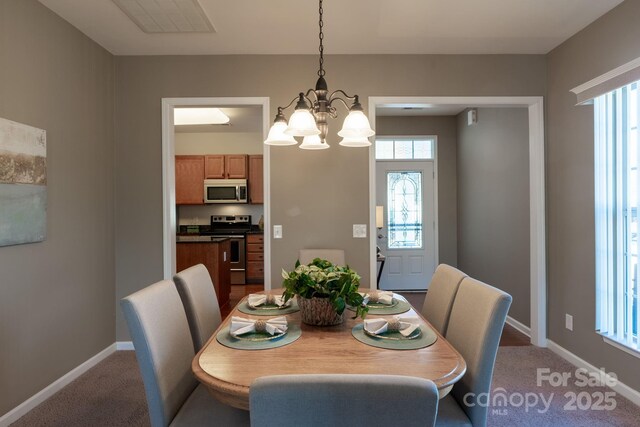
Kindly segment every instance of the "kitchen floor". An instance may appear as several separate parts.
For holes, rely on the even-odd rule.
[[[264,284],[248,284],[246,285],[231,285],[230,297],[229,301],[225,306],[221,307],[221,314],[223,319],[227,317],[231,313],[232,309],[236,306],[243,297],[252,293],[260,292],[264,290]]]

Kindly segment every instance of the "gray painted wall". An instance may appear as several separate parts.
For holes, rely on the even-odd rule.
[[[117,282],[116,300],[162,277],[161,130],[160,98],[175,96],[270,96],[272,117],[278,104],[285,104],[300,90],[314,85],[317,56],[124,57],[115,59],[35,0],[0,0],[0,116],[48,130],[48,238],[42,243],[0,248],[0,414],[4,413],[114,341],[114,270]],[[546,95],[549,313],[550,338],[591,363],[617,372],[625,383],[640,390],[639,360],[607,345],[594,332],[593,139],[591,107],[574,107],[573,87],[640,56],[639,1],[628,0],[546,56],[467,55],[326,56],[329,86],[359,93],[366,107],[367,96]],[[291,264],[299,247],[327,243],[343,245],[361,273],[368,275],[367,242],[350,239],[350,223],[367,221],[367,165],[365,152],[336,147],[313,156],[290,148],[273,149],[273,221],[285,225],[285,239],[275,242],[273,257],[274,284],[281,265]],[[118,196],[115,220],[117,263],[114,267],[114,172]],[[117,339],[128,340],[127,330],[118,311]],[[564,313],[574,314],[574,333],[564,330]],[[321,195],[322,203],[306,196],[290,197],[301,190]],[[331,123],[332,136],[340,123]],[[115,149],[112,140],[114,128],[117,135]],[[114,118],[114,92],[118,100]]]
[[[162,188],[161,149],[161,98],[166,97],[270,96],[270,116],[274,117],[278,105],[286,105],[298,92],[314,85],[318,58],[314,55],[271,56],[267,55],[116,57],[116,111],[115,128],[116,150],[116,300],[162,278]],[[320,247],[340,247],[345,249],[350,265],[362,275],[365,286],[369,284],[369,239],[352,239],[352,224],[368,224],[368,150],[339,147],[335,134],[342,120],[330,121],[329,151],[309,152],[293,147],[275,147],[271,149],[271,181],[272,223],[283,225],[284,239],[272,241],[272,285],[281,284],[280,269],[293,267],[299,248]],[[325,57],[326,78],[330,89],[340,89],[359,94],[366,111],[368,96],[457,96],[544,95],[546,91],[546,58],[542,55],[330,55]],[[129,340],[124,321],[118,308],[117,340]]]
[[[175,155],[223,154],[263,154],[263,143],[264,139],[262,133],[246,132],[201,132],[197,133],[185,132],[175,132]]]
[[[47,238],[45,242],[0,248],[0,415],[5,413],[105,348],[115,342],[114,305],[115,282],[114,243],[114,155],[113,132],[114,61],[111,55],[35,0],[0,0],[0,117],[47,130]]]
[[[0,413],[4,413],[114,341],[114,270],[116,300],[162,277],[161,110],[161,97],[212,96],[271,96],[271,114],[300,90],[314,85],[317,56],[124,57],[114,58],[34,0],[0,0],[0,116],[48,130],[48,238],[42,243],[0,248]],[[359,93],[366,107],[367,96],[443,96],[546,95],[549,318],[550,338],[592,364],[616,371],[625,383],[640,390],[639,360],[607,345],[594,332],[593,120],[591,107],[575,107],[571,88],[640,56],[639,1],[628,0],[547,55],[465,55],[326,56],[329,86]],[[278,284],[278,267],[290,265],[299,247],[327,244],[344,246],[355,267],[368,279],[368,242],[349,238],[352,222],[367,222],[367,164],[365,151],[334,147],[326,153],[304,153],[294,148],[273,148],[273,220],[285,226],[285,239],[273,243],[273,284]],[[118,310],[117,339],[130,339]],[[564,329],[564,313],[574,314],[574,333]],[[114,174],[117,193],[114,226]],[[339,123],[331,123],[332,136]]]
[[[478,123],[468,126],[466,111],[457,116],[458,218],[458,267],[471,276],[507,292],[514,296],[509,315],[526,325],[530,325],[529,174],[529,157],[528,110],[524,108],[479,108],[478,113]]]
[[[548,280],[548,326],[550,339],[594,365],[616,372],[622,381],[640,391],[640,360],[608,345],[595,332],[595,264],[593,107],[589,106],[575,106],[576,98],[569,90],[640,56],[640,26],[637,21],[640,16],[640,0],[627,0],[548,54],[547,143]],[[566,330],[564,326],[566,312],[574,316],[574,332]]]
[[[437,135],[437,146],[436,150],[438,173],[438,241],[439,263],[445,263],[457,267],[457,192],[456,151],[457,137],[456,120],[454,116],[391,117],[390,116],[376,117],[376,131],[378,136],[425,135]]]

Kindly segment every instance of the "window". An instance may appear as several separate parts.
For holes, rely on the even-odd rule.
[[[388,232],[388,249],[417,249],[422,248],[422,172],[418,171],[387,172],[387,190],[388,210],[387,214],[388,222],[387,226]]]
[[[422,137],[420,138],[382,138],[376,139],[375,146],[376,160],[429,160],[434,158],[434,147],[435,137]]]
[[[640,251],[638,212],[640,205],[640,150],[638,146],[639,98],[639,81],[598,97],[594,99],[595,149],[595,209],[596,231],[596,299],[597,303],[596,328],[605,337],[638,351],[638,332],[640,323],[638,317],[639,296],[638,287],[638,262]]]

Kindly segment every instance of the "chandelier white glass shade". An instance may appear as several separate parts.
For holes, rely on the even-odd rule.
[[[338,135],[344,138],[339,145],[350,147],[367,147],[371,145],[368,137],[375,135],[359,101],[358,95],[350,96],[344,91],[339,89],[329,93],[328,86],[324,77],[325,73],[323,66],[323,0],[319,0],[319,28],[320,52],[318,76],[315,89],[308,89],[306,93],[301,91],[286,107],[279,107],[275,120],[265,144],[276,145],[292,145],[296,143],[284,137],[304,137],[301,149],[325,149],[330,147],[326,142],[328,130],[327,118],[337,118],[338,114],[334,103],[341,103],[349,112]],[[283,112],[296,102],[295,108],[288,124]],[[314,136],[318,138],[309,138]]]
[[[351,138],[349,137],[345,137],[339,142],[339,146],[340,145],[348,147],[367,147],[371,145],[371,143],[368,138],[364,137]]]
[[[366,138],[375,135],[375,132],[371,129],[367,116],[360,110],[352,110],[347,116],[344,121],[342,129],[338,133],[338,135],[347,138],[359,138],[363,137]]]
[[[265,144],[272,145],[286,146],[287,145],[294,145],[298,142],[291,136],[284,133],[285,129],[287,129],[287,125],[286,121],[282,120],[274,123],[270,130]]]
[[[284,132],[285,134],[293,136],[300,136],[304,137],[314,135],[318,135],[321,133],[312,114],[308,109],[303,107],[304,108],[296,108],[289,121],[288,126]]]
[[[321,139],[319,135],[311,135],[309,136],[305,136],[302,143],[299,148],[309,150],[318,150],[327,149],[331,146]]]

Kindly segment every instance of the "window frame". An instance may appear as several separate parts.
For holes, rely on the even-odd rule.
[[[374,161],[397,161],[401,162],[422,161],[435,161],[437,156],[437,144],[438,136],[434,134],[429,134],[427,135],[376,135],[373,150],[373,155]],[[381,159],[377,159],[377,144],[378,140],[391,140],[395,141],[400,140],[406,141],[407,140],[413,141],[420,140],[427,140],[427,139],[431,141],[431,148],[432,158],[423,158],[399,159],[395,158]],[[394,157],[395,155],[395,149],[394,151]]]
[[[632,355],[640,358],[640,323],[638,312],[640,308],[639,277],[640,240],[638,213],[640,209],[640,110],[640,81],[636,81],[615,90],[594,98],[594,205],[595,213],[596,331],[607,343]],[[631,103],[634,97],[636,106],[634,127],[629,124]],[[632,192],[635,196],[635,206],[629,206]],[[633,184],[629,178],[634,172],[636,177]],[[633,236],[632,225],[635,225],[635,242]],[[635,132],[635,147],[631,146]],[[634,209],[636,218],[633,224],[633,213]],[[632,256],[636,258],[635,264],[631,260]],[[636,318],[634,323],[634,309]]]

